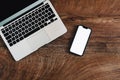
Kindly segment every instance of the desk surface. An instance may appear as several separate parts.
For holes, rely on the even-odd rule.
[[[18,62],[15,62],[9,52],[7,48],[1,38],[0,39],[0,80],[120,80],[120,61],[119,63],[120,57],[120,0],[51,0],[56,9],[63,21],[68,30],[66,34],[41,48],[29,56],[25,58]],[[77,28],[77,27],[80,24],[90,27],[93,31],[84,55],[82,57],[71,54],[69,51],[70,46]]]

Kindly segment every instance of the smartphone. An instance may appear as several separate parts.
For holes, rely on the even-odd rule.
[[[87,45],[88,41],[90,37],[90,35],[92,31],[90,28],[83,26],[79,26],[76,33],[73,41],[71,46],[70,51],[71,52],[78,55],[83,55],[84,52]]]

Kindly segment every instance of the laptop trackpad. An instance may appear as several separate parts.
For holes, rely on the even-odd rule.
[[[44,29],[40,29],[42,30],[38,31],[30,36],[31,37],[27,38],[28,45],[30,45],[31,49],[35,50],[48,43],[50,40]]]

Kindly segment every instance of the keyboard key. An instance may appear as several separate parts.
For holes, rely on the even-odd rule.
[[[43,23],[39,22],[38,25],[41,25]]]
[[[10,39],[9,38],[8,43],[11,43],[13,41]]]
[[[21,37],[22,35],[23,34],[19,33],[18,36]]]
[[[29,19],[29,22],[32,22],[32,19]]]
[[[47,26],[47,23],[45,23],[44,26]]]
[[[26,20],[29,19],[26,15],[26,19],[25,17]]]
[[[45,18],[45,21],[48,21],[48,18]]]
[[[52,13],[50,12],[48,12],[49,17]]]
[[[45,26],[43,25],[39,26],[42,28]]]
[[[17,34],[15,37],[16,39],[19,38]]]
[[[25,26],[26,30],[28,27],[29,26]]]
[[[31,18],[32,17],[31,14],[27,17]]]
[[[17,39],[16,42],[19,42],[21,40]]]
[[[13,44],[16,44],[16,41],[13,41]]]
[[[3,28],[2,31],[3,35],[5,32],[5,30]]]
[[[40,22],[45,23],[45,21],[43,20]]]
[[[23,26],[21,25],[17,26],[20,28]]]
[[[29,28],[27,29],[30,31],[33,29]]]
[[[15,24],[10,25],[14,28],[15,26]]]
[[[23,28],[22,26],[22,30],[25,30],[24,26]]]
[[[20,36],[20,40],[23,40],[25,38],[21,37]]]
[[[28,24],[30,22],[26,21],[25,24]]]
[[[42,16],[42,14],[40,13],[37,15]]]
[[[12,32],[12,36],[15,36],[14,32],[13,34]]]
[[[33,25],[36,23],[34,22],[30,23]]]
[[[41,21],[41,18],[38,18],[38,21]]]
[[[42,16],[40,17],[43,19],[46,17]]]
[[[47,13],[48,11],[46,8],[45,12]]]
[[[15,28],[14,29],[13,27],[12,32],[15,32]]]
[[[43,10],[39,9],[38,12],[41,12]]]
[[[18,33],[21,33],[23,31],[20,29],[19,28]]]
[[[32,23],[28,24],[28,27],[32,26],[31,25],[31,24]]]
[[[18,22],[14,25],[18,26],[20,24]]]
[[[32,19],[33,20],[35,20],[34,16]]]
[[[15,39],[15,37],[12,37],[13,42]]]
[[[23,18],[22,21],[23,22],[26,20]]]
[[[23,21],[19,20],[19,24],[23,23],[21,22]]]
[[[11,26],[7,26],[9,27],[9,31],[10,30],[13,28]]]
[[[8,44],[11,46],[13,46],[13,43]]]
[[[25,32],[22,32],[23,35],[25,35]]]
[[[57,20],[57,18],[53,19],[56,20]]]
[[[36,28],[34,27],[36,26],[32,26],[32,29]]]
[[[38,18],[38,15],[36,15],[35,18]]]
[[[25,23],[22,23],[22,26],[25,26]]]
[[[51,19],[51,22],[55,21],[53,20],[55,19]]]
[[[7,29],[6,27],[6,31],[9,31],[8,27]]]
[[[37,10],[35,13],[36,14],[38,14]]]
[[[35,20],[35,23],[39,22],[37,21],[39,20]]]
[[[35,13],[32,13],[32,16],[35,16]]]
[[[10,30],[9,33],[10,34],[13,32]]]
[[[35,27],[38,27],[38,24],[35,24]]]
[[[28,33],[28,30],[25,30],[25,33]]]
[[[46,15],[45,13],[45,17],[48,17],[47,13]]]
[[[20,28],[16,27],[14,28],[17,30]]]
[[[42,10],[43,11],[46,9],[43,7]]]
[[[44,13],[46,12],[42,12],[42,15],[46,14]]]

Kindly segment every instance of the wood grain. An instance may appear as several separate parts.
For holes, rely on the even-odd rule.
[[[60,37],[52,42],[37,50],[37,51],[25,58],[20,61],[16,62],[13,59],[4,43],[0,37],[0,80],[120,80],[120,28],[120,0],[51,0],[54,6],[64,23],[68,30],[68,32],[64,35]],[[92,30],[92,34],[89,41],[88,45],[83,56],[82,57],[78,56],[75,55],[69,52],[69,49],[74,36],[77,28],[77,25],[81,25],[79,24],[84,25],[90,27]]]

